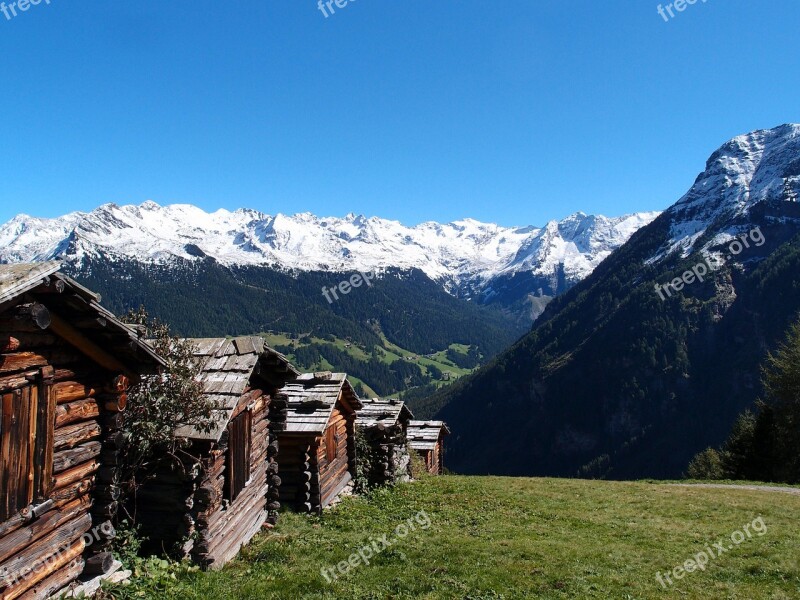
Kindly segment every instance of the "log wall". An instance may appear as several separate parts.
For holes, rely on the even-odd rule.
[[[337,403],[328,424],[328,428],[332,428],[335,433],[335,449],[329,461],[328,454],[328,436],[324,434],[320,436],[312,434],[279,434],[281,452],[279,461],[281,470],[281,501],[297,510],[318,513],[332,501],[352,479],[355,468],[355,413],[345,413]]]
[[[201,486],[206,502],[197,502],[194,515],[198,535],[192,551],[192,558],[204,567],[220,567],[237,555],[241,547],[248,542],[260,529],[267,517],[266,503],[267,493],[267,475],[269,435],[269,396],[250,394],[251,428],[250,477],[245,487],[233,501],[224,499],[226,470],[225,459],[227,439],[224,434],[218,452]]]
[[[368,470],[369,474],[369,485],[390,485],[410,479],[411,474],[406,432],[400,422],[390,427],[372,426],[361,430],[371,450],[371,458]]]
[[[158,541],[158,547],[149,549],[189,557],[204,568],[219,568],[237,555],[243,545],[247,544],[266,522],[276,523],[279,507],[278,443],[271,427],[282,428],[286,420],[286,402],[273,400],[261,389],[245,391],[236,413],[249,409],[251,416],[250,475],[246,485],[234,500],[229,499],[226,485],[228,440],[227,431],[218,442],[195,442],[183,463],[164,469],[140,491],[137,503],[138,518],[145,534]]]
[[[443,473],[443,441],[441,437],[440,437],[433,451],[432,460],[432,467],[435,474],[440,475]]]
[[[424,461],[428,472],[434,475],[441,475],[443,472],[443,439],[440,437],[435,446],[432,450],[420,450],[418,452]]]
[[[317,471],[316,460],[316,452],[317,436],[300,436],[289,434],[279,434],[280,452],[279,456],[280,476],[281,482],[279,491],[281,504],[288,506],[296,510],[307,512],[312,511],[311,497],[310,493],[312,474]]]
[[[106,555],[114,531],[109,521],[116,513],[114,486],[119,419],[114,418],[127,385],[127,379],[98,367],[58,337],[32,327],[15,328],[15,319],[0,319],[0,339],[6,352],[0,355],[0,394],[3,398],[4,417],[28,426],[27,436],[4,435],[0,458],[4,465],[0,491],[6,498],[13,481],[22,482],[27,491],[17,495],[17,502],[6,506],[8,518],[0,524],[0,598],[46,598],[73,582],[89,563],[95,564]],[[26,470],[31,486],[25,486],[19,470]],[[8,468],[17,461],[16,473]],[[25,414],[33,407],[37,414]]]

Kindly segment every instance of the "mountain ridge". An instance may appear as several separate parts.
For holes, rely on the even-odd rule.
[[[508,279],[531,274],[544,295],[554,296],[584,277],[640,227],[656,218],[657,212],[636,213],[613,218],[577,213],[542,226],[505,227],[468,218],[443,224],[429,221],[410,228],[389,219],[351,214],[342,217],[318,217],[310,213],[269,215],[252,209],[220,210],[210,213],[188,204],[159,205],[149,200],[139,205],[104,204],[90,212],[74,212],[48,220],[20,214],[0,227],[0,262],[21,262],[63,258],[77,266],[88,256],[117,256],[145,262],[164,263],[176,258],[195,260],[210,257],[227,266],[258,265],[285,271],[351,272],[419,269],[450,293],[461,297],[491,300]]]

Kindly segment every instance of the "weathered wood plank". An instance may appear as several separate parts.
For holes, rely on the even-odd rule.
[[[42,558],[49,559],[52,555],[52,559],[43,561],[40,557],[29,564],[41,564],[40,568],[30,573],[15,586],[2,593],[2,600],[13,600],[22,596],[30,590],[34,598],[42,598],[46,589],[35,589],[36,584],[46,580],[52,575],[73,562],[80,561],[81,565],[83,561],[79,558],[85,549],[85,540],[80,537],[65,548],[52,548],[58,551]]]
[[[55,596],[79,577],[84,567],[84,560],[80,557],[73,560],[49,577],[31,588],[20,597],[19,600],[38,600]]]
[[[83,399],[94,397],[99,386],[93,385],[78,381],[63,381],[54,384],[52,392],[54,395],[58,404],[61,404]]]
[[[49,365],[41,370],[41,378],[39,384],[39,398],[37,420],[35,459],[41,467],[36,470],[35,490],[40,499],[47,498],[52,488],[53,480],[54,428],[56,401],[52,393],[52,378],[55,370]]]
[[[86,498],[90,505],[92,504],[92,498],[87,494],[94,487],[94,477],[90,477],[78,482],[73,483],[62,488],[54,488],[52,491],[52,496],[54,503],[54,507],[60,508],[68,504],[78,498]]]
[[[86,442],[99,439],[102,433],[102,429],[98,422],[92,421],[67,426],[56,430],[54,438],[54,450],[60,450],[73,447]]]
[[[78,465],[99,457],[102,450],[103,446],[100,442],[88,442],[79,446],[58,452],[53,455],[53,473],[60,473]]]
[[[9,354],[0,354],[0,373],[9,373],[48,365],[49,359],[45,356],[32,352],[20,352]]]
[[[91,499],[87,497],[79,498],[60,508],[55,509],[45,514],[27,526],[16,530],[0,540],[0,564],[49,533],[56,531],[66,523],[74,519],[82,513],[85,515],[91,505]]]
[[[58,405],[55,411],[55,427],[58,428],[78,422],[99,417],[101,412],[100,407],[96,399],[92,398],[84,398],[67,403]]]

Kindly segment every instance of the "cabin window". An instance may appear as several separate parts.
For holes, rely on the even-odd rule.
[[[252,417],[250,411],[245,411],[231,421],[228,427],[228,447],[226,465],[227,476],[226,481],[227,485],[226,496],[228,500],[233,501],[237,498],[246,485],[250,477],[251,449],[251,423]]]
[[[39,384],[2,392],[0,399],[2,403],[0,418],[0,488],[3,492],[0,502],[0,521],[4,521],[32,504],[39,503],[47,499],[52,487],[54,408],[49,385]]]
[[[336,457],[337,453],[337,443],[338,441],[336,433],[336,426],[331,424],[326,431],[326,458],[329,463],[334,461]]]

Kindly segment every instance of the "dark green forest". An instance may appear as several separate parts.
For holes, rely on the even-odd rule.
[[[484,356],[494,356],[526,331],[513,317],[496,308],[485,307],[452,297],[420,271],[389,271],[373,281],[371,286],[359,288],[329,304],[322,295],[322,287],[331,287],[348,278],[350,274],[313,272],[285,273],[262,267],[226,267],[209,258],[196,261],[177,260],[165,265],[146,264],[100,256],[86,262],[71,273],[82,283],[102,294],[104,304],[119,315],[144,304],[150,314],[170,323],[175,332],[190,337],[244,335],[271,330],[322,337],[329,335],[351,340],[364,348],[381,344],[381,332],[392,342],[415,353],[424,354],[442,350],[454,343],[476,346]]]
[[[688,468],[687,476],[697,479],[726,479],[760,481],[793,484],[800,483],[800,401],[800,321],[792,323],[786,339],[774,353],[770,353],[763,368],[763,379],[764,397],[757,402],[755,411],[748,410],[739,417],[726,441],[719,449],[711,447],[695,456]]]

